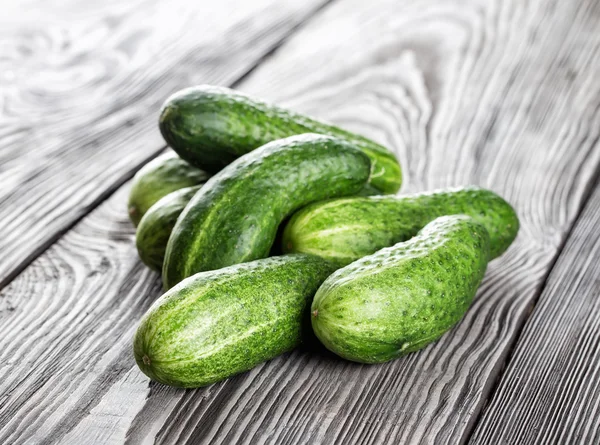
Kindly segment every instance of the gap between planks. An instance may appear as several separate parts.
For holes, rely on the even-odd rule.
[[[512,337],[506,352],[506,359],[497,368],[498,370],[496,375],[492,377],[492,381],[485,397],[485,404],[472,421],[469,428],[461,439],[460,444],[466,444],[470,442],[478,426],[486,414],[489,408],[491,400],[499,387],[503,377],[507,372],[516,351],[516,347],[529,320],[533,315],[540,298],[547,286],[549,278],[555,271],[556,265],[580,220],[587,205],[592,197],[594,192],[600,185],[600,165],[598,165],[594,174],[595,180],[588,183],[584,192],[582,199],[575,216],[558,247],[555,255],[551,261],[547,271],[538,290],[534,295],[530,305],[530,309],[523,318],[522,322]],[[597,139],[594,143],[598,143]]]

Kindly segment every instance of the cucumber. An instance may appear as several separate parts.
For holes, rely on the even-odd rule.
[[[179,216],[185,207],[201,186],[187,187],[173,192],[162,198],[149,209],[142,218],[138,226],[136,233],[136,246],[142,262],[155,271],[160,272],[163,264],[167,243],[173,228]]]
[[[148,209],[163,197],[174,191],[182,188],[201,184],[207,181],[210,175],[204,171],[190,164],[182,159],[173,151],[169,151],[148,163],[134,176],[128,202],[129,217],[136,227]]]
[[[286,110],[227,88],[202,85],[184,89],[170,96],[162,107],[159,120],[160,130],[165,140],[182,158],[199,167],[215,173],[237,158],[271,141],[303,133],[319,133],[333,136],[349,141],[363,150],[369,157],[373,165],[372,185],[383,193],[396,193],[400,187],[402,180],[401,168],[395,156],[386,148],[368,139],[306,116]]]
[[[491,191],[474,187],[441,190],[404,196],[386,196],[345,198],[311,204],[295,213],[285,227],[282,238],[282,252],[311,253],[336,262],[342,266],[385,247],[410,239],[429,222],[440,216],[455,214],[468,214],[485,226],[490,236],[492,258],[498,257],[508,248],[515,238],[519,229],[519,220],[513,208],[503,199]]]
[[[378,251],[334,272],[317,291],[311,309],[313,330],[322,343],[333,352],[346,359],[363,363],[381,363],[422,348],[440,337],[464,316],[484,275],[489,257],[489,236],[484,226],[467,215],[454,215],[439,218],[430,223],[415,238]]]
[[[370,160],[364,153],[346,141],[323,135],[305,134],[274,141],[238,159],[209,180],[192,199],[180,216],[169,239],[163,269],[163,283],[166,289],[197,272],[218,269],[222,267],[266,257],[275,239],[280,222],[295,210],[311,202],[333,197],[354,194],[361,190],[368,180],[370,172]]]
[[[324,260],[308,255],[287,255],[258,260],[213,271],[199,273],[185,280],[158,299],[144,316],[134,337],[134,356],[139,367],[150,378],[164,384],[189,388],[208,385],[249,369],[296,347],[310,331],[309,314],[310,303],[318,287],[333,270],[332,266]]]

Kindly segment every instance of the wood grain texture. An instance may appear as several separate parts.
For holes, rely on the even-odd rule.
[[[372,137],[396,150],[405,169],[407,191],[472,183],[494,189],[515,205],[523,223],[520,236],[505,256],[491,264],[475,303],[463,321],[440,341],[422,351],[384,365],[370,366],[348,363],[320,350],[297,350],[222,383],[194,391],[181,391],[149,383],[135,366],[131,352],[131,336],[142,313],[159,293],[157,277],[144,269],[135,254],[132,229],[125,214],[127,188],[122,189],[57,242],[0,293],[0,443],[49,442],[72,443],[263,443],[459,443],[467,440],[561,246],[580,209],[600,161],[600,81],[595,70],[600,54],[600,5],[593,0],[512,2],[468,1],[457,6],[440,0],[413,2],[345,0],[331,4],[239,85],[241,89],[331,120]]]
[[[146,309],[160,290],[156,277],[139,262],[134,253],[134,231],[122,207],[127,198],[125,189],[88,217],[65,237],[55,244],[0,293],[0,331],[2,347],[0,351],[0,443],[119,443],[124,440],[129,421],[143,404],[149,390],[147,380],[138,372],[132,372],[131,336],[140,313]],[[96,421],[85,421],[87,414],[95,416]]]
[[[0,250],[4,253],[0,265],[0,286],[6,283],[29,261],[40,253],[61,233],[105,198],[108,191],[120,185],[165,145],[157,129],[158,109],[168,95],[185,86],[198,83],[230,84],[246,73],[296,26],[327,1],[223,0],[219,2],[178,0],[163,2],[152,0],[85,2],[69,0],[60,2],[12,2],[14,9],[3,9],[0,21],[0,181]]]
[[[471,440],[473,444],[540,444],[545,443],[568,444],[600,444],[600,350],[599,346],[600,328],[600,240],[598,229],[600,222],[600,185],[595,192],[578,221],[548,280],[547,284],[531,317],[527,322],[506,372]]]
[[[185,414],[178,431],[201,442],[228,443],[238,439],[245,443],[458,443],[467,441],[511,349],[581,206],[600,162],[600,82],[595,71],[600,54],[600,5],[596,2],[462,2],[460,8],[440,1],[408,2],[387,1],[363,2],[358,0],[335,3],[259,67],[240,85],[241,89],[326,118],[363,133],[397,150],[408,180],[404,192],[472,183],[493,189],[515,204],[523,224],[518,240],[504,257],[492,263],[473,307],[462,322],[442,340],[419,353],[382,366],[359,366],[318,354],[296,353],[268,364],[258,374],[234,379],[225,395],[215,394],[193,413],[187,405],[174,407],[173,421]],[[309,60],[320,69],[300,69]],[[177,443],[178,435],[165,437],[164,443]]]

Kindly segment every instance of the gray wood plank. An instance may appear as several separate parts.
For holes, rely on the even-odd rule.
[[[598,340],[600,336],[600,232],[600,186],[597,186],[592,199],[588,202],[554,268],[531,317],[527,322],[503,377],[471,440],[475,444],[591,444],[600,443],[600,352]]]
[[[593,69],[600,53],[600,35],[596,32],[600,15],[598,2],[513,2],[469,1],[457,8],[439,0],[415,2],[349,0],[334,3],[286,43],[239,86],[243,89],[330,119],[394,147],[404,164],[407,191],[473,182],[494,189],[515,204],[524,226],[516,243],[503,258],[491,264],[476,301],[464,320],[441,340],[422,351],[384,365],[368,366],[344,362],[322,351],[296,350],[222,383],[194,391],[180,391],[149,383],[136,368],[131,355],[131,336],[142,313],[160,292],[156,276],[146,271],[136,258],[132,229],[124,212],[127,189],[123,188],[58,241],[0,293],[0,443],[36,442],[91,443],[262,443],[456,443],[467,439],[571,225],[576,217],[600,161],[600,80]]]
[[[230,398],[235,401],[219,410],[212,428],[205,427],[208,416],[200,411],[191,426],[197,439],[223,441],[251,434],[272,443],[458,443],[467,440],[563,242],[580,209],[600,161],[600,81],[595,73],[600,54],[600,5],[593,1],[559,2],[462,2],[460,8],[443,2],[354,1],[335,4],[291,40],[240,85],[242,89],[330,119],[368,135],[397,150],[407,176],[406,192],[474,182],[497,191],[515,204],[522,221],[520,237],[505,257],[492,263],[471,311],[453,331],[427,350],[383,366],[361,367],[312,355],[300,355],[285,373],[302,373],[290,383],[273,383],[250,397],[242,389]],[[297,72],[302,60],[311,60],[320,70]],[[325,42],[311,48],[306,42]]]
[[[134,231],[122,207],[127,198],[125,188],[117,194],[50,248],[0,293],[0,329],[2,336],[0,354],[0,443],[118,443],[123,441],[128,425],[150,392],[147,381],[137,372],[132,371],[130,339],[137,320],[159,292],[157,277],[151,273],[136,259],[133,241]],[[95,416],[99,422],[84,422],[88,416]]]
[[[182,87],[197,83],[230,84],[246,73],[298,25],[328,1],[224,0],[218,2],[178,0],[163,2],[154,0],[86,2],[69,0],[60,2],[38,1],[2,10],[0,26],[0,156],[0,249],[4,255],[0,263],[0,288],[76,221],[88,212],[165,146],[156,126],[158,109],[167,96]]]

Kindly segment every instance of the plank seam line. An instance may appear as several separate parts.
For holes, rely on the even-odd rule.
[[[498,370],[496,374],[490,376],[492,382],[486,394],[482,394],[482,403],[484,407],[480,409],[475,420],[471,423],[471,427],[462,437],[459,444],[465,444],[470,443],[472,437],[478,425],[488,410],[492,400],[495,395],[516,351],[517,345],[529,320],[532,316],[542,294],[545,289],[558,261],[578,222],[595,189],[600,186],[600,163],[598,163],[591,177],[593,179],[587,184],[583,193],[581,203],[572,221],[558,247],[556,253],[552,259],[547,271],[542,280],[542,284],[535,293],[530,305],[530,310],[523,318],[520,326],[515,331],[505,353],[505,359],[494,367]],[[596,146],[598,142],[598,137],[591,146]],[[485,384],[483,391],[485,393]]]
[[[230,87],[235,89],[255,72],[255,70],[267,60],[276,54],[281,47],[294,35],[303,28],[317,16],[338,0],[327,0],[316,8],[306,16],[306,18],[290,28],[288,32],[268,50],[253,64],[235,80],[231,82]]]
[[[74,218],[59,229],[47,240],[36,249],[11,271],[6,276],[0,283],[0,291],[5,287],[35,261],[39,257],[75,226],[85,218],[90,213],[116,192],[122,186],[135,175],[136,172],[149,162],[163,153],[167,147],[163,145],[159,150],[152,154],[134,167],[121,175],[115,182],[110,185],[94,200],[88,205],[84,207],[78,212],[75,213]]]
[[[18,264],[8,273],[4,279],[0,280],[0,291],[9,284],[47,250],[89,214],[111,196],[130,179],[146,164],[164,152],[168,145],[162,145],[159,149],[146,158],[131,169],[127,171],[111,184],[94,200],[89,205],[84,207],[79,211],[75,213],[73,219],[67,222],[53,234],[46,241],[42,243],[29,255]],[[230,86],[234,88],[250,75],[254,70],[268,58],[274,54],[291,36],[297,32],[328,6],[337,0],[327,0],[306,15],[305,18],[293,26],[260,57],[244,72],[234,80],[230,82]]]

